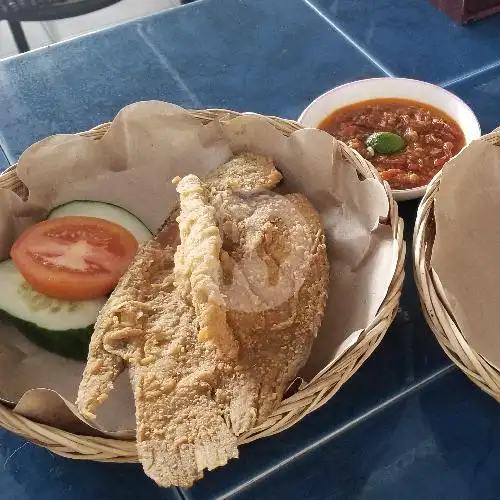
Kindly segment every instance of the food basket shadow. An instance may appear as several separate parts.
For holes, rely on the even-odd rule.
[[[392,197],[388,184],[383,184],[389,204],[389,211],[386,223],[390,226],[397,245],[398,261],[386,296],[373,321],[362,333],[357,342],[346,351],[330,368],[304,387],[284,399],[281,404],[266,421],[239,437],[238,444],[242,444],[281,432],[292,426],[311,412],[319,408],[333,397],[346,381],[354,374],[377,347],[390,325],[397,311],[404,277],[405,242],[403,240],[403,223],[398,214],[398,206]],[[8,407],[0,403],[0,425],[17,434],[64,457],[107,462],[138,462],[135,441],[79,435],[38,423],[15,413]],[[345,145],[340,144],[343,156],[357,171],[360,178],[372,178],[380,181],[377,171],[356,152]],[[23,197],[27,196],[26,188],[16,175],[16,166],[12,165],[0,178],[0,187],[10,189]],[[191,115],[205,124],[215,120],[230,120],[239,116],[235,111],[215,110],[191,111]],[[279,131],[287,136],[304,127],[295,122],[274,117],[260,117],[265,119]],[[109,124],[102,124],[89,131],[79,134],[99,141],[109,128]]]
[[[436,230],[434,214],[435,199],[440,187],[442,172],[439,172],[430,183],[418,209],[415,225],[413,243],[414,269],[414,275],[424,315],[437,340],[447,355],[466,375],[473,382],[490,395],[500,402],[500,372],[479,354],[468,342],[462,333],[446,302],[441,290],[432,273],[430,265]],[[500,128],[489,134],[479,139],[500,147]]]

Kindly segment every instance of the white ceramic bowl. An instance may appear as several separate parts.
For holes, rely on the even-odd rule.
[[[480,137],[481,133],[479,122],[470,107],[462,100],[450,92],[438,86],[423,81],[401,78],[386,77],[354,81],[328,91],[317,98],[305,109],[297,121],[305,127],[315,128],[329,115],[335,110],[350,104],[371,99],[392,97],[410,99],[431,105],[443,111],[456,121],[464,133],[466,144]],[[407,200],[421,197],[425,192],[426,186],[405,190],[392,190],[394,198],[399,201]]]

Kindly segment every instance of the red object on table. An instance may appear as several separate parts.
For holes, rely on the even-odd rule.
[[[500,12],[500,0],[431,0],[431,2],[457,22],[463,24],[471,22]]]

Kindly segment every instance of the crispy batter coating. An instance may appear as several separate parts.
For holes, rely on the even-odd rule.
[[[138,453],[146,473],[162,486],[189,486],[203,475],[204,469],[213,469],[238,456],[237,436],[265,420],[281,401],[285,388],[306,361],[323,315],[328,281],[328,266],[324,236],[318,215],[302,195],[281,196],[257,193],[258,189],[274,187],[281,177],[268,160],[248,155],[240,155],[208,177],[206,187],[197,177],[189,176],[179,181],[178,190],[181,195],[179,220],[180,242],[175,218],[171,215],[157,238],[143,246],[99,315],[77,401],[83,415],[91,417],[112,388],[113,381],[125,365],[129,367],[136,405]]]
[[[88,419],[95,419],[95,411],[107,398],[109,393],[113,388],[113,382],[125,367],[124,360],[119,356],[105,349],[104,338],[108,331],[121,331],[120,315],[115,315],[115,309],[117,313],[134,299],[133,286],[137,276],[141,276],[144,262],[149,260],[154,264],[153,259],[148,257],[149,247],[140,250],[98,317],[90,344],[88,359],[79,389],[77,403],[80,412]],[[250,153],[242,153],[233,157],[207,177],[207,184],[214,192],[231,190],[246,191],[255,191],[263,189],[274,189],[283,177],[275,168],[273,161],[268,158]],[[178,227],[175,222],[179,212],[177,208],[168,218],[155,239],[166,249],[162,259],[169,259],[169,248],[174,253],[178,243]],[[147,296],[142,294],[137,304],[147,302]]]
[[[234,156],[227,162],[208,175],[205,180],[211,189],[215,191],[242,191],[273,190],[282,179],[282,175],[275,167],[274,163],[271,158],[246,152]]]

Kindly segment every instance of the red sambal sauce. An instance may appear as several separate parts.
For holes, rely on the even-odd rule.
[[[450,117],[443,112],[429,105],[412,100],[393,98],[384,98],[359,102],[336,110],[321,122],[318,128],[326,131],[358,152],[375,166],[384,180],[394,189],[408,189],[426,185],[448,160],[460,151],[465,144],[465,137],[459,125]],[[390,154],[377,153],[366,145],[367,138],[375,132],[392,132],[403,138],[404,146],[401,151]]]

